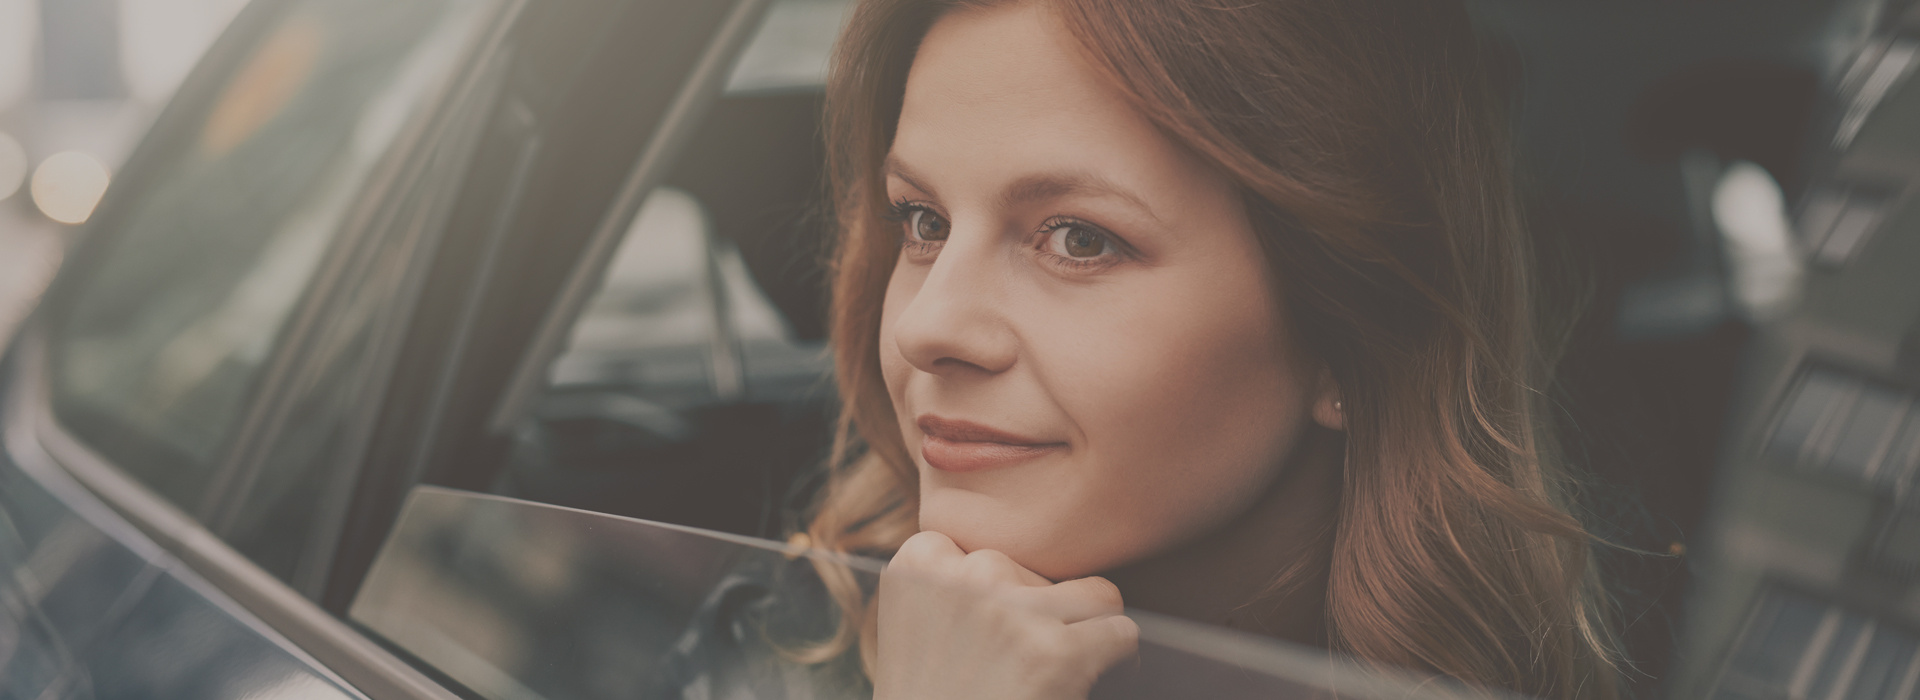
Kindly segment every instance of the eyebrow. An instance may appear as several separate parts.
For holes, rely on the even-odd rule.
[[[1016,181],[1003,192],[998,203],[1003,208],[1077,195],[1112,197],[1126,202],[1156,221],[1160,219],[1140,196],[1095,173],[1066,171],[1054,173],[1042,173],[1025,176]],[[926,185],[924,180],[893,155],[888,154],[883,165],[883,173],[902,179],[910,186],[937,197],[936,191]]]
[[[882,169],[884,175],[891,175],[904,181],[910,186],[937,198],[937,192],[924,183],[924,179],[916,174],[894,155],[890,153],[885,157]]]

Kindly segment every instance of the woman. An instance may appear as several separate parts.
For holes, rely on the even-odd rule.
[[[1494,106],[1463,7],[1443,0],[1131,0],[864,0],[843,37],[829,87],[829,147],[840,224],[832,324],[844,410],[834,473],[806,533],[817,546],[894,557],[862,621],[859,645],[878,698],[1083,696],[1096,676],[1132,651],[1137,630],[1120,612],[1122,604],[1333,648],[1366,659],[1548,698],[1611,697],[1616,684],[1585,532],[1573,517],[1542,409],[1553,354],[1542,340],[1530,250],[1514,200],[1503,116]]]

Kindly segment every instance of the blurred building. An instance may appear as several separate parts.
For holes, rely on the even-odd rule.
[[[1920,58],[1920,7],[1887,11],[1824,85],[1831,99],[1815,118],[1817,141],[1808,152],[1810,180],[1796,207],[1795,245],[1808,260],[1799,302],[1776,321],[1759,325],[1734,399],[1705,550],[1697,563],[1681,654],[1683,670],[1670,687],[1672,697],[1833,699],[1913,697],[1920,688],[1920,533],[1920,503],[1913,489],[1920,472],[1920,296],[1914,290],[1920,268],[1920,204],[1912,196],[1920,179],[1920,84],[1910,79]]]

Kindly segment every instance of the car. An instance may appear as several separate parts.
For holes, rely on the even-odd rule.
[[[807,697],[802,675],[834,667],[791,660],[835,635],[841,608],[829,580],[869,590],[881,563],[782,542],[817,487],[836,408],[825,316],[822,102],[828,51],[851,6],[849,0],[254,0],[213,46],[128,161],[0,368],[0,695],[25,698],[266,697],[428,698]],[[1902,300],[1866,328],[1822,323],[1891,297],[1917,235],[1896,213],[1911,211],[1911,162],[1850,151],[1912,142],[1899,116],[1917,91],[1875,67],[1914,53],[1906,38],[1919,23],[1891,11],[1847,49],[1868,67],[1828,104],[1839,116],[1819,134],[1858,133],[1814,182],[1807,216],[1873,209],[1834,263],[1836,213],[1812,242],[1811,305],[1782,321],[1759,322],[1761,358],[1745,366],[1723,474],[1734,485],[1820,472],[1803,466],[1748,468],[1804,454],[1791,441],[1814,399],[1887,384],[1892,406],[1912,408],[1912,354],[1849,351],[1899,342],[1916,308]],[[1792,567],[1731,545],[1701,579],[1720,597],[1701,611],[1676,673],[1690,696],[1771,697],[1814,681],[1778,671],[1768,640],[1804,646],[1822,628],[1906,630],[1898,606],[1821,608],[1856,578],[1782,577]],[[1258,637],[1141,613],[1142,656],[1102,681],[1095,697],[1450,696],[1469,692]],[[1858,527],[1903,553],[1909,512],[1886,504],[1888,524]],[[1713,523],[1771,518],[1740,485]],[[1794,667],[1819,668],[1840,647],[1824,632],[1817,657]],[[1732,376],[1733,344],[1701,361]],[[1719,444],[1716,412],[1688,440]],[[1701,206],[1710,191],[1674,189]],[[1846,359],[1807,370],[1810,355]],[[1881,92],[1861,108],[1861,84]]]
[[[192,697],[549,698],[676,697],[703,677],[679,639],[741,590],[728,573],[818,561],[870,587],[880,564],[779,543],[815,486],[835,407],[824,317],[821,103],[828,50],[850,7],[845,1],[258,0],[236,18],[133,154],[30,322],[8,347],[0,563],[8,573],[0,663],[9,697]],[[1230,681],[1251,688],[1319,683],[1293,667],[1332,668],[1312,653],[1168,620],[1150,624],[1148,647],[1168,649],[1167,667],[1111,683],[1122,696],[1266,658],[1283,664]],[[812,576],[782,574],[759,606],[826,620],[837,609]]]

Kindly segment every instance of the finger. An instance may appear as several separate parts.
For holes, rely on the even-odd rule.
[[[1029,587],[1044,587],[1053,585],[1052,582],[1022,566],[1000,551],[988,549],[980,549],[967,553],[963,564],[965,573],[970,579],[979,584],[994,586],[1010,584]]]
[[[1069,624],[1122,613],[1124,604],[1120,590],[1107,579],[1095,576],[1071,580],[1045,587],[1022,589],[1014,594],[1039,613]]]
[[[1092,665],[1089,671],[1096,676],[1123,660],[1135,656],[1138,651],[1140,629],[1137,623],[1124,615],[1111,615],[1076,622],[1067,626],[1068,634],[1087,651],[1087,658]]]
[[[915,595],[931,592],[926,586],[942,584],[950,580],[942,572],[949,571],[963,559],[964,554],[949,538],[936,532],[926,531],[912,536],[902,544],[881,572],[880,585],[884,599],[900,600],[902,595]]]
[[[908,538],[897,550],[889,565],[890,569],[894,565],[917,568],[934,565],[943,561],[960,559],[966,553],[948,537],[938,532],[929,530],[920,532]]]

